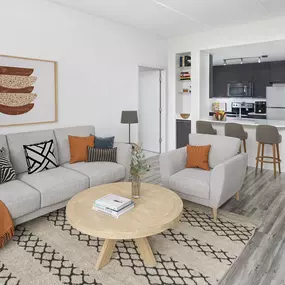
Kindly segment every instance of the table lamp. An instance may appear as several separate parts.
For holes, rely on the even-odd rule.
[[[138,120],[137,111],[122,111],[121,119],[121,123],[124,124],[129,124],[129,145],[131,142],[131,129],[130,125],[138,123]]]

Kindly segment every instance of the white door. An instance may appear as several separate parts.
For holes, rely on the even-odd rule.
[[[146,71],[140,71],[139,74],[139,137],[139,141],[142,145],[143,149],[151,152],[160,153],[161,121],[161,95],[160,74],[160,70],[148,70]]]

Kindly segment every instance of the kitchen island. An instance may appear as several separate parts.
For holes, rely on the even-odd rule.
[[[271,125],[277,127],[279,132],[283,139],[283,142],[279,145],[280,149],[280,157],[282,161],[281,164],[281,171],[285,173],[285,165],[283,162],[283,158],[285,161],[285,121],[274,120],[260,119],[238,118],[228,118],[224,121],[218,121],[211,117],[203,119],[199,119],[202,121],[206,121],[211,122],[213,126],[217,131],[217,135],[224,135],[224,125],[228,122],[232,122],[237,123],[243,125],[244,129],[248,134],[248,138],[246,141],[248,157],[248,165],[254,167],[255,167],[256,163],[257,148],[256,135],[256,126],[261,125]],[[265,149],[265,155],[273,156],[272,151],[272,146],[266,144]],[[264,168],[267,169],[273,170],[273,164],[264,164]]]

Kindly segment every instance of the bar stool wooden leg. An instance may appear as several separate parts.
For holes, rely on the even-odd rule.
[[[256,175],[257,173],[258,167],[260,155],[260,148],[261,144],[258,142],[257,156],[256,159]]]
[[[280,175],[281,173],[281,164],[280,155],[279,148],[279,144],[276,144],[277,153],[278,163],[278,168]]]
[[[263,170],[263,166],[264,154],[264,145],[262,142],[261,146],[262,144],[262,150],[261,153],[262,151],[261,157],[262,155],[261,162],[261,172]]]
[[[246,140],[243,140],[243,144],[244,152],[246,153],[247,152],[246,145]]]
[[[276,177],[276,151],[275,144],[272,145],[273,153],[273,158],[274,172],[274,177]]]
[[[239,201],[240,200],[240,196],[238,191],[236,194],[236,201]]]

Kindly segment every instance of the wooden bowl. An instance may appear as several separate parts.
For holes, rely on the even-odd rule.
[[[181,118],[186,119],[187,119],[191,116],[190,115],[189,113],[182,113],[180,114]]]

